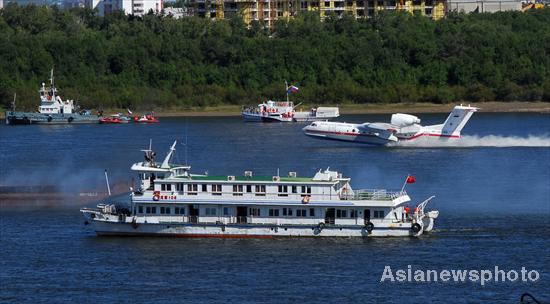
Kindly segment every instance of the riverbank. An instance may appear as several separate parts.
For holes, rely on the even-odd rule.
[[[415,103],[411,104],[405,103],[397,103],[395,104],[351,104],[339,105],[341,114],[390,114],[400,112],[415,114],[422,113],[449,113],[456,103],[444,104],[422,103]],[[480,112],[537,112],[550,113],[550,103],[546,102],[482,102],[470,104],[480,108]],[[239,116],[241,111],[241,106],[225,106],[185,109],[165,109],[156,111],[155,114],[160,117],[200,116]],[[300,106],[298,109],[307,111],[312,106]]]
[[[394,104],[351,104],[339,105],[341,114],[390,114],[399,112],[412,114],[429,113],[448,113],[456,105],[455,103],[445,104],[421,103],[396,103]],[[201,116],[205,117],[228,116],[239,116],[241,111],[242,106],[238,105],[220,105],[222,106],[195,108],[179,108],[159,109],[155,110],[155,115],[159,117],[184,117]],[[480,107],[480,112],[531,112],[550,113],[550,102],[481,102],[479,103],[471,103],[472,106]],[[107,115],[111,113],[126,113],[127,109],[107,109],[103,111]],[[302,105],[298,109],[306,111],[312,106],[308,106]],[[135,110],[135,116],[144,112]],[[5,114],[3,110],[0,114],[0,120]]]

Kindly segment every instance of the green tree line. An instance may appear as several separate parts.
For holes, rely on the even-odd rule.
[[[38,102],[38,89],[41,82],[48,82],[50,68],[55,68],[56,82],[63,97],[77,100],[82,106],[92,108],[129,107],[133,109],[210,106],[226,104],[254,104],[267,98],[284,98],[284,80],[301,88],[292,100],[318,104],[418,102],[446,103],[460,101],[550,101],[550,9],[488,14],[452,14],[438,21],[402,12],[383,12],[372,18],[357,20],[350,16],[328,17],[322,22],[317,14],[302,14],[289,21],[279,21],[270,29],[257,22],[247,27],[239,17],[224,21],[214,21],[198,18],[175,19],[153,15],[138,17],[115,14],[100,18],[95,11],[85,9],[63,10],[47,7],[9,5],[0,10],[0,100],[4,108],[8,108],[14,93],[18,94],[18,108],[35,109]]]

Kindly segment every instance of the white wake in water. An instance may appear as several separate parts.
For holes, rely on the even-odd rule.
[[[439,147],[443,148],[480,147],[550,147],[550,136],[546,135],[538,136],[530,135],[526,137],[510,136],[500,136],[490,135],[486,136],[468,135],[464,135],[460,138],[441,138],[424,136],[411,141],[401,141],[390,146],[396,147]]]

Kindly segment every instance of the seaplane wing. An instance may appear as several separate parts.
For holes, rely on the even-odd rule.
[[[356,128],[361,132],[365,132],[376,136],[389,141],[395,141],[399,140],[395,136],[396,130],[397,132],[397,127],[391,124],[378,122],[373,123],[365,123],[361,124]]]

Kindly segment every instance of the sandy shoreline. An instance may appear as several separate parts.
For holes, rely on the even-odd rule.
[[[352,104],[340,105],[340,111],[342,115],[351,114],[390,114],[399,112],[404,113],[416,114],[425,113],[447,113],[454,107],[455,103],[445,104],[421,103],[398,103],[394,104]],[[232,106],[224,106],[197,108],[186,108],[160,109],[155,111],[156,116],[161,117],[205,117],[228,116],[239,116],[242,107],[238,105]],[[495,113],[502,112],[517,112],[550,113],[550,102],[481,102],[479,103],[471,103],[472,106],[480,107],[480,112],[491,112]],[[106,115],[113,113],[126,113],[126,109],[109,109],[103,111]],[[300,106],[300,110],[308,110],[311,106]],[[4,118],[4,112],[1,112],[0,118]],[[134,111],[136,115],[143,111]]]

